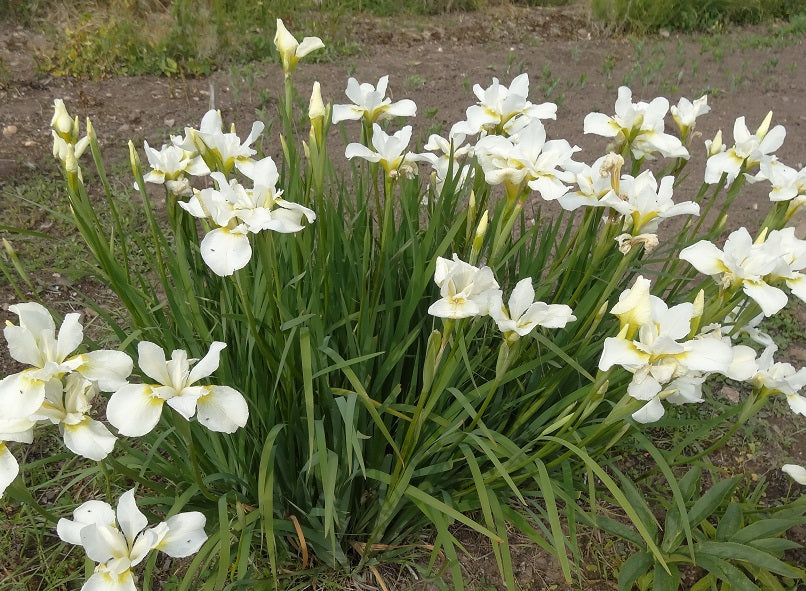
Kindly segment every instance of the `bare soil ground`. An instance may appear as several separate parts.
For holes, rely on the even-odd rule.
[[[389,74],[393,99],[412,98],[418,105],[417,127],[423,141],[428,130],[445,134],[475,100],[472,84],[488,86],[495,75],[505,84],[522,71],[530,73],[532,102],[555,101],[559,105],[557,121],[546,122],[550,138],[566,138],[584,149],[575,159],[591,162],[607,149],[604,138],[582,135],[583,116],[594,110],[612,114],[617,88],[624,82],[633,89],[634,100],[648,100],[663,94],[674,105],[681,95],[693,99],[708,91],[712,112],[698,121],[699,142],[722,129],[729,144],[734,118],[745,114],[751,130],[773,109],[775,122],[787,127],[787,140],[778,155],[783,162],[801,169],[806,161],[806,65],[803,36],[770,45],[757,40],[771,37],[767,28],[742,29],[711,36],[662,35],[635,40],[606,36],[579,9],[542,9],[509,6],[478,13],[411,19],[357,18],[352,30],[361,53],[332,63],[300,64],[295,75],[298,90],[305,96],[314,80],[320,81],[326,102],[347,103],[344,91],[348,75],[374,84],[381,75]],[[90,116],[109,160],[128,160],[126,142],[131,138],[138,147],[144,139],[156,147],[165,142],[169,133],[181,133],[184,125],[196,126],[210,106],[213,92],[215,106],[242,131],[248,129],[258,108],[272,116],[276,111],[276,97],[282,90],[282,72],[276,64],[257,63],[217,72],[208,78],[190,79],[145,76],[92,81],[53,77],[36,70],[36,56],[50,41],[33,31],[0,22],[0,56],[9,72],[0,89],[0,188],[39,174],[54,175],[49,127],[54,98],[63,98],[72,115]],[[516,544],[515,565],[526,589],[566,589],[556,565],[546,556]],[[755,229],[768,205],[765,188],[757,185],[738,200],[727,223],[730,230],[745,224]],[[466,562],[466,573],[480,585],[500,586],[494,561],[476,540],[467,539],[475,558]],[[732,466],[766,475],[782,493],[790,484],[763,457],[748,458],[747,453]],[[775,450],[802,464],[806,463],[806,444],[801,421],[792,448]],[[17,298],[0,277],[0,324],[11,317],[6,308]],[[788,348],[789,357],[797,366],[806,363],[806,345],[802,337]],[[71,286],[59,286],[58,277],[50,288],[51,298],[63,303],[70,300]],[[683,201],[699,187],[698,179],[676,191],[676,200]],[[14,369],[4,352],[0,354],[0,376]],[[800,237],[806,237],[806,214],[795,218]],[[587,589],[611,589],[613,583],[591,581]],[[0,191],[0,224],[3,212],[11,193]],[[103,295],[102,287],[86,281],[79,287]],[[692,146],[693,157],[704,162],[702,143]],[[607,552],[590,539],[592,558]],[[801,331],[806,322],[806,313],[801,305],[797,318]],[[299,20],[288,28],[302,34],[306,24]],[[341,139],[334,131],[332,153],[337,155]],[[797,426],[787,418],[779,428],[788,431]],[[771,426],[770,446],[780,438]],[[357,135],[358,127],[347,125],[347,133]],[[592,569],[591,580],[605,573]],[[691,174],[701,179],[702,165]],[[270,140],[279,146],[276,128]]]

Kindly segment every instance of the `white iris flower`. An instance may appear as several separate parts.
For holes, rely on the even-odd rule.
[[[400,175],[413,178],[417,171],[416,162],[429,160],[421,155],[408,152],[408,145],[411,139],[412,127],[407,125],[392,135],[386,134],[377,123],[373,123],[373,134],[371,140],[374,150],[359,143],[350,143],[345,150],[345,158],[350,159],[358,157],[374,163],[380,163],[388,177],[395,178]]]
[[[691,331],[691,324],[696,315],[695,305],[685,302],[669,308],[663,300],[649,293],[647,280],[639,276],[633,288],[623,293],[618,304],[610,311],[620,317],[622,328],[618,336],[606,338],[598,369],[605,371],[618,364],[634,375],[626,391],[632,397],[647,403],[632,415],[637,422],[646,423],[659,420],[665,413],[660,396],[664,391],[668,394],[680,393],[676,403],[685,402],[688,386],[694,386],[693,380],[688,384],[669,384],[675,380],[687,375],[699,378],[704,373],[718,372],[723,374],[728,371],[734,357],[731,345],[720,338],[703,335],[684,341]]]
[[[495,290],[491,300],[489,314],[495,321],[499,329],[506,334],[512,332],[520,336],[525,336],[538,326],[550,328],[562,328],[569,322],[577,320],[569,306],[558,304],[547,304],[543,302],[534,300],[535,293],[531,278],[524,278],[517,283],[510,296],[507,306],[504,306],[501,291]]]
[[[429,307],[428,313],[436,317],[456,319],[485,315],[489,312],[491,301],[499,293],[499,286],[494,277],[492,270],[486,266],[478,268],[459,259],[454,252],[452,260],[439,257],[436,264],[434,278],[435,283],[439,286],[441,298]]]
[[[282,20],[278,18],[276,22],[276,31],[274,43],[280,55],[283,69],[286,77],[290,76],[299,60],[314,51],[325,47],[323,41],[318,37],[306,37],[300,42],[287,30]]]
[[[67,313],[57,335],[54,319],[42,304],[30,302],[12,305],[8,309],[19,316],[19,325],[7,324],[4,331],[11,357],[17,361],[30,367],[0,380],[0,418],[12,419],[29,417],[39,409],[45,400],[47,383],[59,379],[72,372],[76,372],[88,380],[96,382],[100,390],[110,392],[122,385],[131,372],[133,366],[132,361],[124,352],[101,350],[81,354],[71,355],[83,340],[83,332],[78,313]]]
[[[209,351],[201,360],[189,359],[186,350],[174,350],[168,362],[160,346],[147,341],[138,343],[139,365],[144,374],[157,382],[152,384],[127,384],[115,391],[107,405],[107,417],[110,423],[117,428],[120,434],[128,436],[142,436],[153,430],[160,418],[163,406],[166,403],[188,420],[195,414],[199,422],[213,431],[231,433],[244,426],[248,418],[248,406],[243,396],[236,390],[228,386],[211,386],[193,385],[200,380],[210,375],[218,368],[220,352],[227,345],[222,342],[213,342]]]
[[[772,115],[770,111],[755,134],[751,134],[746,124],[744,116],[737,118],[734,124],[733,133],[735,144],[730,148],[714,153],[707,159],[704,181],[710,184],[718,183],[724,172],[728,184],[732,183],[743,170],[747,170],[772,158],[771,154],[782,145],[786,135],[785,128],[780,124],[769,130]]]
[[[254,182],[253,189],[247,189],[235,180],[229,180],[219,171],[209,174],[217,182],[218,188],[209,188],[198,191],[186,202],[178,202],[181,207],[197,218],[209,218],[217,227],[205,235],[200,246],[201,255],[206,264],[219,276],[228,276],[247,265],[252,255],[248,234],[269,230],[282,233],[293,233],[304,229],[303,217],[311,224],[316,218],[316,214],[307,207],[281,199],[282,191],[276,188],[279,176],[275,163],[269,156],[259,161],[251,161],[241,164],[242,172]]]
[[[504,133],[510,133],[533,119],[556,119],[557,106],[552,103],[546,103],[535,105],[528,101],[529,87],[528,75],[523,73],[513,79],[511,84],[508,88],[500,84],[497,78],[493,78],[493,84],[485,90],[477,83],[472,90],[478,99],[478,104],[468,108],[466,112],[466,121],[460,123],[458,130],[470,136],[480,132],[487,133],[493,133],[497,131]]]
[[[148,527],[148,518],[137,508],[133,489],[121,495],[115,512],[108,503],[94,500],[87,501],[75,509],[72,520],[61,518],[57,525],[57,533],[63,541],[84,547],[88,557],[97,563],[94,574],[82,585],[82,591],[136,591],[132,569],[145,559],[151,550],[157,549],[172,557],[179,558],[188,556],[198,551],[207,539],[204,529],[206,520],[203,514],[196,512],[180,513],[153,527]]]
[[[792,228],[771,232],[765,243],[762,238],[754,243],[747,229],[743,227],[730,234],[721,250],[709,241],[702,240],[682,250],[679,258],[690,263],[701,273],[712,276],[725,288],[741,286],[744,293],[759,305],[765,316],[771,316],[783,308],[788,300],[786,292],[770,284],[781,280],[785,281],[795,295],[806,302],[806,277],[799,272],[806,266],[806,242],[796,239]]]
[[[615,106],[615,115],[611,117],[599,112],[589,113],[584,119],[583,130],[586,134],[590,133],[614,139],[619,147],[629,141],[632,154],[637,159],[650,158],[656,151],[669,158],[688,158],[689,154],[679,139],[664,132],[664,119],[669,109],[668,99],[659,96],[648,103],[642,101],[632,103],[632,91],[627,87],[623,86],[618,89],[618,96]]]
[[[359,83],[355,78],[349,77],[345,94],[354,103],[350,105],[334,105],[332,112],[332,123],[337,123],[348,120],[359,120],[363,118],[369,123],[373,123],[395,117],[408,117],[416,115],[416,105],[411,99],[406,99],[393,103],[390,98],[385,97],[388,84],[388,74],[379,79],[376,87],[368,83]]]

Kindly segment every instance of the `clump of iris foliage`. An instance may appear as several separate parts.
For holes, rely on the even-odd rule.
[[[122,324],[97,307],[119,339],[119,351],[101,350],[84,337],[78,313],[56,322],[39,302],[23,302],[9,308],[19,319],[4,329],[11,355],[27,368],[0,380],[0,487],[13,498],[35,504],[12,451],[48,426],[57,424],[69,451],[98,463],[84,474],[119,475],[136,486],[117,503],[87,500],[69,518],[38,506],[43,522],[97,563],[86,588],[132,588],[137,577],[150,587],[156,563],[152,549],[191,559],[179,589],[222,589],[231,584],[277,588],[290,570],[319,567],[355,572],[427,547],[434,571],[447,564],[456,588],[463,588],[454,526],[462,525],[488,537],[506,586],[516,588],[507,533],[513,527],[556,556],[569,582],[579,571],[576,523],[598,525],[631,541],[640,550],[622,573],[620,587],[678,588],[681,564],[694,563],[707,569],[700,586],[722,580],[745,590],[802,579],[803,572],[779,559],[789,546],[778,536],[802,521],[803,503],[769,519],[724,508],[736,481],[718,483],[699,501],[699,469],[678,482],[673,466],[691,464],[718,447],[773,396],[785,397],[794,413],[806,415],[806,370],[775,361],[776,345],[758,323],[782,310],[791,295],[806,301],[806,245],[787,224],[806,200],[806,174],[774,157],[786,134],[767,117],[753,133],[739,116],[730,146],[719,136],[697,146],[696,119],[708,112],[707,98],[634,102],[629,88],[619,88],[614,114],[590,113],[582,125],[610,142],[599,158],[573,160],[580,150],[566,139],[546,139],[557,105],[530,103],[528,75],[474,89],[477,100],[445,138],[431,135],[422,154],[411,151],[411,127],[396,128],[399,118],[416,116],[415,103],[386,99],[388,76],[374,84],[347,81],[348,104],[326,105],[314,84],[305,133],[295,127],[293,72],[301,59],[325,45],[316,37],[297,41],[278,20],[275,41],[286,79],[280,108],[282,164],[252,148],[264,127],[256,122],[245,140],[214,111],[159,150],[145,144],[148,167],[130,144],[131,163],[147,233],[127,235],[118,216],[108,232],[97,216],[83,180],[82,164],[91,156],[112,211],[132,196],[113,193],[89,119],[85,134],[58,99],[53,119],[54,155],[62,166],[75,223],[105,281],[129,315]],[[657,450],[643,431],[682,404],[710,404],[706,383],[715,377],[749,383],[740,402],[688,437],[699,452]],[[614,464],[611,451],[627,440],[650,452],[671,493],[665,538],[634,485]],[[759,229],[725,229],[728,210],[747,183],[767,183],[772,204]],[[705,180],[689,200],[675,196],[689,159],[698,153],[707,155]],[[344,150],[351,167],[333,166],[328,144],[333,123],[355,138]],[[157,219],[149,185],[163,185],[168,219]],[[166,520],[151,528],[136,504],[135,494]],[[598,513],[598,498],[621,511],[622,523]],[[716,509],[730,524],[714,534],[707,520]],[[132,263],[134,251],[146,252],[153,264],[146,272]],[[658,228],[678,215],[683,227],[668,238]],[[806,482],[803,468],[789,464],[784,468],[797,482]],[[107,409],[94,414],[92,400],[101,397]],[[710,428],[730,424],[715,441]]]

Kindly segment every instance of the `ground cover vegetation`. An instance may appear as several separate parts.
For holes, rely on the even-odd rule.
[[[132,148],[131,166],[143,209],[119,198],[121,169],[109,181],[95,136],[57,104],[53,121],[55,153],[63,168],[68,209],[56,206],[57,223],[75,224],[93,255],[95,270],[122,299],[122,317],[88,300],[109,348],[126,351],[129,361],[88,338],[74,356],[83,336],[72,314],[55,322],[33,303],[16,306],[17,324],[6,333],[14,358],[37,369],[5,378],[6,439],[26,439],[33,425],[58,424],[67,449],[99,463],[76,460],[67,452],[26,465],[5,492],[23,506],[33,537],[56,527],[62,540],[87,548],[87,585],[127,585],[136,578],[143,588],[303,587],[323,572],[369,572],[381,586],[383,566],[424,554],[423,574],[448,569],[452,587],[462,586],[455,525],[461,523],[489,539],[505,585],[515,588],[509,527],[556,555],[566,579],[579,578],[581,553],[573,532],[591,526],[630,543],[630,557],[617,569],[620,587],[675,589],[685,582],[698,588],[795,588],[804,575],[785,553],[796,546],[781,536],[804,521],[804,502],[762,504],[763,484],[749,488],[738,478],[721,479],[704,460],[773,398],[801,414],[802,372],[773,360],[777,348],[756,326],[758,314],[776,318],[787,290],[802,299],[803,244],[784,228],[803,202],[803,173],[773,159],[784,130],[765,119],[753,132],[737,119],[732,141],[710,140],[706,181],[693,201],[670,199],[687,163],[696,118],[708,111],[707,100],[681,102],[672,110],[675,132],[665,133],[666,99],[634,103],[627,88],[619,89],[615,110],[586,117],[585,130],[605,137],[614,153],[587,165],[573,163],[574,143],[544,137],[555,109],[530,103],[526,76],[478,87],[466,119],[426,144],[429,154],[415,154],[400,118],[414,116],[414,104],[385,100],[386,80],[347,83],[348,105],[329,106],[314,91],[307,109],[295,111],[293,70],[323,49],[314,40],[297,45],[286,31],[275,49],[287,75],[280,111],[283,157],[279,165],[256,150],[261,124],[237,136],[214,110],[160,150]],[[678,415],[689,430],[677,445],[655,445],[640,424],[659,423],[669,404],[698,402],[705,377],[751,383],[739,406],[715,405],[705,425],[699,408]],[[728,244],[714,246],[731,203],[751,180],[770,184],[771,211],[759,229],[731,229]],[[669,493],[646,500],[620,462],[620,444],[644,450]],[[352,165],[349,176],[332,168],[326,140],[328,126],[355,118],[361,131],[345,152]],[[673,241],[659,242],[656,226],[667,217],[696,215]],[[89,416],[96,389],[111,392],[105,416],[120,438]],[[167,218],[157,220],[147,183],[165,185]],[[172,575],[152,547],[177,557],[200,551]],[[44,505],[34,493],[64,484],[81,487]],[[12,275],[24,266],[11,250],[4,270],[23,296],[31,290]],[[54,583],[83,578],[50,565]],[[150,519],[145,519],[126,488],[133,483]],[[546,201],[535,213],[524,209],[531,193]],[[87,509],[99,509],[104,521],[87,518]],[[101,211],[88,190],[108,200]],[[29,397],[14,399],[9,384]],[[703,224],[709,209],[718,223]],[[129,223],[146,231],[132,236]]]

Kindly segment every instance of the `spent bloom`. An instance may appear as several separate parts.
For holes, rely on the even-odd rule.
[[[535,293],[531,278],[525,278],[518,282],[512,292],[506,306],[504,305],[501,292],[497,289],[492,296],[489,313],[503,333],[514,333],[520,336],[525,336],[538,326],[550,328],[563,328],[567,323],[577,319],[569,306],[560,304],[549,304],[539,301],[535,301]]]
[[[355,78],[349,77],[345,93],[353,104],[349,105],[333,105],[332,122],[336,123],[347,120],[359,120],[364,118],[369,124],[399,116],[408,117],[416,115],[416,105],[411,99],[405,99],[393,103],[390,98],[385,97],[388,84],[388,75],[384,75],[378,80],[377,87],[367,83],[359,83]]]
[[[688,152],[679,139],[664,132],[664,119],[669,109],[668,99],[659,96],[648,103],[644,102],[632,103],[632,91],[626,85],[618,88],[618,96],[615,106],[615,115],[611,117],[604,114],[595,112],[587,115],[584,120],[584,132],[614,138],[617,152],[628,143],[635,159],[650,158],[657,151],[665,157],[676,158],[688,158]]]
[[[488,314],[492,300],[499,291],[499,286],[490,268],[486,266],[479,268],[460,260],[454,252],[452,260],[439,257],[436,263],[434,278],[435,283],[439,286],[441,298],[432,304],[427,312],[435,317],[458,319]]]
[[[63,541],[84,547],[88,557],[97,563],[94,574],[82,585],[82,591],[132,591],[136,589],[132,569],[144,560],[150,551],[156,549],[174,558],[186,557],[197,552],[208,538],[204,530],[206,519],[200,512],[184,512],[173,516],[153,527],[148,527],[148,518],[137,508],[133,489],[122,494],[118,502],[116,511],[107,503],[95,500],[87,501],[75,509],[72,520],[63,518],[57,523],[57,533]]]
[[[717,151],[713,149],[713,145],[709,146],[710,156],[707,161],[704,179],[706,183],[713,184],[718,182],[724,173],[728,184],[731,183],[743,172],[772,158],[771,154],[782,145],[786,134],[785,129],[781,124],[769,129],[772,116],[771,110],[755,133],[751,134],[747,127],[744,116],[737,118],[734,124],[733,135],[735,143],[732,147]]]
[[[117,428],[120,434],[128,436],[141,436],[151,432],[159,421],[164,402],[188,420],[195,414],[199,422],[213,431],[231,433],[244,426],[248,418],[248,408],[244,397],[236,390],[228,386],[193,385],[200,380],[210,375],[218,368],[220,352],[227,345],[222,342],[213,342],[208,353],[201,360],[189,359],[185,350],[174,350],[168,362],[160,346],[147,341],[138,343],[139,365],[143,373],[157,383],[149,384],[126,384],[112,394],[107,407],[107,417],[110,423]]]
[[[276,24],[276,33],[274,39],[274,44],[280,55],[283,69],[286,77],[290,76],[299,60],[314,51],[326,47],[319,37],[306,37],[300,42],[287,30],[282,20],[278,18]]]
[[[460,131],[468,135],[472,135],[480,132],[489,133],[509,133],[518,119],[523,118],[527,120],[536,119],[555,119],[557,107],[554,103],[546,103],[535,105],[528,101],[529,87],[528,75],[523,73],[513,79],[511,84],[508,88],[500,84],[497,78],[493,78],[493,84],[485,90],[477,83],[472,90],[478,99],[478,104],[469,107],[466,112],[466,121],[460,123]]]

